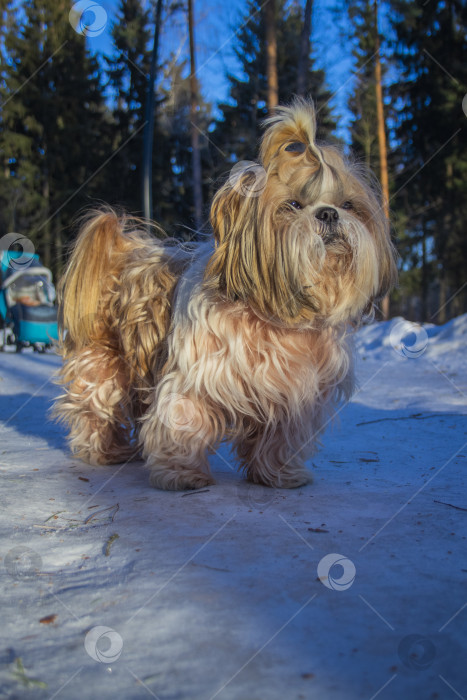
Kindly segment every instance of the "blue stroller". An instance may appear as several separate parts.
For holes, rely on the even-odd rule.
[[[42,266],[38,254],[5,250],[0,250],[0,351],[4,350],[6,345],[16,345],[16,352],[20,352],[25,347],[31,347],[38,352],[44,352],[58,339],[57,318],[57,309],[54,305],[55,293],[51,270]]]

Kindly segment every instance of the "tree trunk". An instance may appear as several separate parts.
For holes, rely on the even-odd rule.
[[[375,57],[375,80],[376,96],[377,118],[377,125],[380,165],[380,180],[382,189],[383,203],[383,211],[386,218],[389,222],[389,193],[386,138],[382,84],[382,79],[380,49],[380,43],[378,27],[378,0],[374,0],[374,5]],[[382,301],[381,308],[383,319],[389,318],[389,295],[386,295]]]
[[[446,324],[447,316],[446,312],[447,300],[447,284],[446,277],[443,270],[440,274],[439,285],[439,297],[438,302],[439,310],[437,314],[437,318],[436,322],[441,325]]]
[[[258,103],[259,99],[258,95],[259,91],[259,83],[258,76],[257,73],[254,77],[254,95],[252,99],[252,131],[254,134],[258,134]]]
[[[422,268],[421,291],[421,321],[423,322],[428,320],[427,298],[428,298],[428,277],[427,254],[427,247],[426,243],[427,237],[426,231],[424,226],[422,237]]]
[[[155,92],[154,88],[157,68],[159,40],[162,6],[162,0],[157,0],[154,34],[154,39],[153,50],[151,60],[151,70],[147,88],[145,116],[145,123],[143,141],[143,207],[144,217],[150,221],[153,217],[152,184],[152,161],[154,130],[155,112]]]
[[[275,0],[267,0],[265,7],[266,50],[267,60],[267,104],[269,113],[273,112],[275,107],[278,103],[278,86],[277,63],[277,50],[276,27],[276,15]]]
[[[202,177],[199,138],[200,131],[197,124],[198,118],[199,103],[198,84],[196,76],[195,45],[193,11],[193,0],[188,0],[188,16],[189,32],[190,54],[190,80],[191,102],[190,112],[191,128],[192,162],[193,189],[195,226],[197,231],[200,231],[202,224],[203,205],[202,190]]]
[[[50,268],[52,260],[52,253],[51,249],[52,245],[51,236],[50,209],[50,188],[47,167],[44,173],[44,178],[42,188],[42,197],[45,203],[45,215],[46,219],[42,235],[41,234],[42,261],[45,267]]]
[[[313,0],[306,0],[303,28],[302,29],[300,44],[300,52],[298,68],[297,83],[297,95],[304,96],[306,89],[306,78],[309,66],[309,58],[311,47],[311,42],[310,38],[311,34],[311,25],[313,4]]]
[[[53,274],[56,279],[61,275],[64,261],[62,227],[61,216],[56,216],[54,223],[54,265]]]

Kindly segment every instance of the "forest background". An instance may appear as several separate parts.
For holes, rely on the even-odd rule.
[[[118,0],[108,2],[53,0],[0,0],[0,239],[11,231],[26,236],[56,276],[61,272],[81,209],[106,202],[142,215],[144,152],[152,151],[149,185],[153,216],[169,234],[187,240],[208,229],[209,202],[220,183],[238,161],[255,159],[262,120],[277,103],[289,103],[295,94],[313,97],[318,110],[319,138],[338,143],[371,169],[386,193],[394,238],[399,252],[400,282],[383,313],[439,323],[467,311],[467,53],[465,0],[355,0],[270,0],[260,3],[249,0],[209,4],[208,0]],[[149,130],[148,95],[154,98],[154,123]]]

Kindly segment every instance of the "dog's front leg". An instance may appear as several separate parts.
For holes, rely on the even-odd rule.
[[[304,485],[312,481],[311,473],[305,467],[304,460],[313,441],[313,436],[309,434],[308,425],[297,420],[297,424],[293,425],[286,421],[267,425],[259,423],[251,424],[237,436],[234,445],[248,481],[276,488],[296,488]]]
[[[143,455],[150,470],[150,482],[153,487],[168,490],[197,489],[215,483],[210,473],[206,452],[216,441],[216,420],[202,397],[197,397],[193,391],[186,391],[179,375],[174,372],[165,376],[161,383],[154,392],[151,405],[144,418],[140,436],[143,450]]]

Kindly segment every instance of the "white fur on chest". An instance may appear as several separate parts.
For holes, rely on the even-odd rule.
[[[290,419],[304,413],[317,403],[321,405],[330,399],[329,384],[337,388],[345,382],[350,368],[350,355],[346,343],[341,341],[334,330],[295,330],[280,328],[259,318],[243,303],[230,304],[214,298],[201,287],[204,260],[200,259],[182,278],[176,302],[173,331],[169,340],[169,370],[180,372],[184,379],[182,392],[186,395],[208,401],[223,409],[235,421],[247,417],[263,422],[268,421],[279,412]]]

